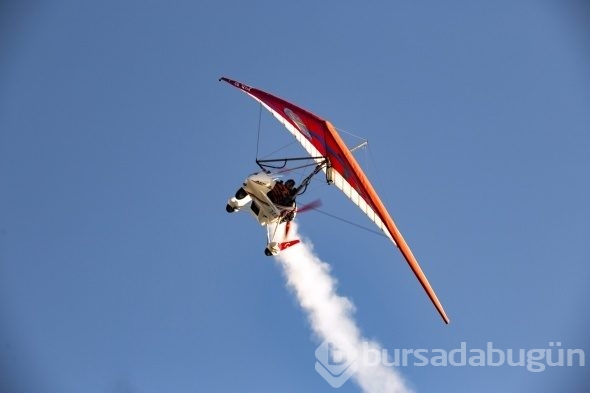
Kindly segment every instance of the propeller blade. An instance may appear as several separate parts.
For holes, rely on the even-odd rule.
[[[322,204],[320,198],[302,206],[295,211],[298,213],[300,213],[318,208]],[[287,221],[285,227],[285,232],[284,237],[287,238],[290,231],[291,225],[291,221]]]
[[[304,205],[297,209],[298,214],[299,213],[315,209],[321,206],[322,204],[321,200],[319,199],[318,199]]]

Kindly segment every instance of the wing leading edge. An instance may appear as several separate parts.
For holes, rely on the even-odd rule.
[[[449,319],[445,312],[443,307],[407,243],[369,180],[356,160],[332,124],[312,113],[280,98],[263,91],[224,77],[220,79],[238,88],[259,102],[277,118],[295,137],[312,157],[329,157],[332,169],[334,184],[374,222],[399,249],[410,268],[422,286],[445,323],[449,324]]]

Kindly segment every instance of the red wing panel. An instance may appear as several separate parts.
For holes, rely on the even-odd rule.
[[[226,78],[220,79],[240,89],[259,100],[288,122],[304,137],[314,146],[321,155],[329,158],[332,168],[339,173],[373,210],[377,210],[375,205],[365,187],[361,175],[354,170],[350,162],[350,156],[348,149],[335,130],[327,121],[312,113],[280,98],[237,81]]]

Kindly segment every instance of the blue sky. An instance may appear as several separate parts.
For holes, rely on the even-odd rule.
[[[244,391],[269,392],[334,391],[314,370],[316,341],[277,264],[263,255],[264,231],[249,217],[226,215],[224,203],[247,174],[253,172],[259,107],[240,92],[216,81],[223,74],[284,97],[369,140],[369,159],[362,161],[453,321],[445,327],[397,251],[384,239],[313,212],[301,217],[300,228],[339,281],[339,293],[351,298],[357,308],[356,318],[365,336],[377,339],[384,348],[458,348],[463,340],[471,348],[484,348],[489,340],[497,348],[534,349],[559,341],[564,348],[583,348],[590,357],[588,307],[590,268],[590,181],[590,49],[589,8],[581,1],[500,1],[484,5],[466,1],[413,3],[380,1],[361,5],[303,0],[297,3],[187,1],[9,2],[0,9],[0,385],[15,392],[151,392]],[[515,392],[588,391],[587,368],[555,367],[534,374],[521,367],[405,367],[400,370],[417,392]],[[323,188],[309,198],[322,197],[325,210],[369,224],[335,189]],[[289,135],[267,119],[263,129],[269,146],[289,142]],[[337,391],[356,392],[359,388],[350,382]]]

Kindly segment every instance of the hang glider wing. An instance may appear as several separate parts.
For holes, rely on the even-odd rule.
[[[295,137],[311,157],[328,157],[332,170],[332,178],[334,185],[338,188],[371,219],[399,249],[413,272],[444,321],[448,324],[449,320],[440,302],[408,245],[372,185],[356,160],[332,124],[310,112],[271,94],[234,80],[224,77],[220,79],[243,91],[264,106]],[[321,162],[323,158],[316,158],[317,163]]]

